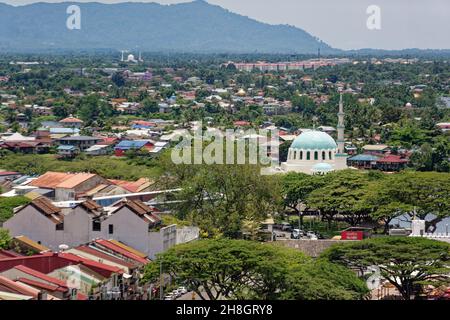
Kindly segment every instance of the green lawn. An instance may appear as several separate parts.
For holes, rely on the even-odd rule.
[[[117,158],[109,156],[87,157],[78,158],[73,160],[58,160],[55,155],[50,154],[42,155],[33,155],[9,154],[0,158],[0,169],[15,171],[25,174],[33,175],[42,174],[48,171],[65,172],[89,172],[98,174],[106,178],[113,179],[135,180],[144,177],[152,179],[158,178],[162,170],[156,163],[151,165],[140,165],[136,164],[131,160]]]

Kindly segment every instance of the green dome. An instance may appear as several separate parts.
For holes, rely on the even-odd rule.
[[[329,150],[336,149],[337,147],[336,143],[332,137],[326,133],[321,131],[317,131],[313,130],[315,131],[310,131],[304,132],[297,137],[292,143],[291,148],[297,149],[310,150]]]

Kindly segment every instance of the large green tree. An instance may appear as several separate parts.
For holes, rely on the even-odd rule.
[[[407,213],[412,217],[415,215],[421,219],[425,219],[429,214],[433,214],[434,218],[427,223],[427,231],[433,232],[437,224],[450,215],[450,174],[446,173],[428,172],[404,172],[393,176],[382,185],[383,193],[387,198],[391,199],[391,203],[397,202],[405,209],[409,208]]]
[[[303,215],[301,211],[301,205],[306,203],[308,196],[315,190],[322,187],[324,183],[324,179],[320,176],[314,176],[301,173],[289,173],[284,175],[282,179],[282,188],[284,203],[286,207],[294,211],[300,218],[300,224],[303,225]]]
[[[326,258],[329,262],[339,263],[350,268],[365,270],[369,267],[377,266],[380,270],[380,275],[385,279],[395,286],[405,300],[409,300],[414,296],[420,293],[424,284],[431,284],[438,286],[449,280],[448,276],[450,264],[450,244],[443,242],[423,238],[401,237],[384,237],[382,238],[372,239],[351,243],[333,246],[322,254],[322,258]]]
[[[317,263],[296,250],[251,241],[222,239],[218,240],[203,240],[177,246],[158,256],[157,260],[146,267],[144,279],[151,282],[157,282],[160,276],[161,265],[164,274],[170,274],[175,281],[186,285],[203,299],[215,300],[222,299],[360,299],[367,293],[367,289],[363,281],[359,280],[353,272],[342,267],[326,262]]]
[[[365,201],[368,188],[370,181],[370,175],[362,172],[351,170],[346,170],[331,173],[324,177],[323,186],[312,191],[307,198],[307,203],[309,207],[319,209],[324,218],[331,224],[332,220],[339,216],[348,223],[353,226],[358,225],[368,219],[372,208],[370,204]]]

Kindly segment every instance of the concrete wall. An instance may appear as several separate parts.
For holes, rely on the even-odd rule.
[[[160,229],[158,232],[149,232],[148,237],[148,251],[146,251],[149,255],[149,259],[155,259],[157,254],[165,251],[177,244],[177,229],[176,225],[172,225]]]
[[[176,243],[179,244],[186,243],[191,241],[196,240],[199,238],[199,234],[200,230],[198,227],[184,227],[177,229],[177,238]]]
[[[18,236],[23,235],[48,247],[53,250],[57,250],[60,244],[64,243],[64,231],[56,231],[56,224],[42,214],[31,206],[27,206],[12,217],[3,224],[3,228],[8,229],[11,236],[15,237]]]
[[[105,239],[113,239],[124,243],[138,250],[148,254],[148,224],[145,222],[133,212],[126,207],[124,207],[113,214],[101,223],[102,231],[105,232]],[[113,234],[109,234],[109,224],[113,225]]]
[[[93,231],[93,223],[92,216],[88,213],[81,207],[77,207],[66,215],[64,219],[64,240],[67,245],[71,247],[86,243],[94,239],[102,238],[106,239],[107,231],[102,225],[101,231]]]
[[[28,206],[4,223],[4,228],[9,229],[12,236],[24,235],[35,241],[39,241],[44,245],[55,251],[63,244],[73,247],[84,244],[99,238],[117,240],[127,245],[147,254],[150,259],[155,259],[156,254],[163,252],[177,244],[192,241],[199,238],[199,228],[195,227],[184,227],[178,230],[176,225],[167,226],[157,231],[149,230],[148,224],[137,215],[126,207],[124,207],[101,222],[101,231],[93,231],[92,217],[82,208],[78,207],[66,214],[64,218],[64,230],[60,231],[56,231],[56,224],[51,221],[32,207]],[[109,225],[113,225],[113,233],[109,235]]]
[[[111,183],[107,180],[100,176],[96,175],[80,184],[76,186],[77,187],[72,189],[60,188],[55,188],[55,201],[65,201],[74,200],[76,194],[87,191],[92,189],[100,184],[110,185]]]
[[[279,245],[291,248],[296,249],[312,257],[318,257],[322,252],[328,248],[333,245],[346,243],[351,241],[333,240],[280,240],[275,242],[278,246]]]

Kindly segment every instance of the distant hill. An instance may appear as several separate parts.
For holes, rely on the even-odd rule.
[[[138,47],[144,51],[161,51],[207,53],[284,53],[315,54],[320,46],[322,54],[334,54],[340,52],[301,29],[286,25],[269,25],[231,12],[218,6],[211,5],[204,1],[198,1],[173,5],[162,5],[154,3],[131,3],[111,4],[89,3],[39,3],[17,7],[0,4],[0,51],[30,51],[54,49],[134,49]],[[67,30],[66,25],[67,15],[66,10],[70,4],[77,4],[81,9],[82,19],[81,30]]]

